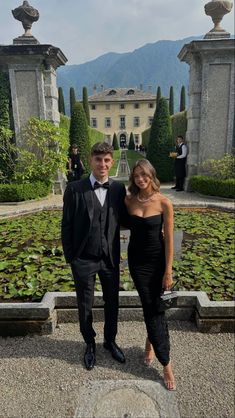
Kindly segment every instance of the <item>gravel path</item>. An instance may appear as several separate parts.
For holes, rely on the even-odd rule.
[[[0,418],[72,418],[77,405],[77,396],[79,388],[83,383],[92,380],[144,379],[161,381],[162,369],[156,360],[150,369],[143,365],[143,351],[145,332],[143,323],[137,322],[120,322],[119,327],[118,342],[125,352],[127,360],[125,365],[117,364],[102,347],[102,323],[96,323],[95,328],[97,332],[97,365],[90,373],[84,369],[82,361],[84,345],[76,324],[61,324],[54,334],[49,336],[34,336],[0,339]],[[234,407],[233,400],[234,392],[233,335],[228,333],[222,334],[203,334],[198,332],[194,324],[189,322],[169,321],[171,339],[172,357],[177,383],[177,397],[182,418],[234,418]]]

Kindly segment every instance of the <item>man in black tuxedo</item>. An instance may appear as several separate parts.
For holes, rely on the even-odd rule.
[[[185,145],[183,137],[179,135],[176,140],[176,152],[177,154],[175,158],[175,169],[176,185],[170,188],[174,189],[178,192],[183,191],[184,189],[184,183],[186,175],[186,168],[187,150],[187,146]]]
[[[80,329],[87,347],[84,356],[85,367],[90,370],[94,367],[96,359],[95,354],[96,349],[95,340],[96,333],[93,328],[92,308],[94,296],[95,277],[98,273],[101,283],[104,302],[104,348],[110,351],[114,359],[121,363],[125,363],[125,356],[115,341],[117,332],[118,310],[119,276],[120,250],[120,222],[125,213],[124,199],[126,194],[125,185],[108,178],[109,172],[113,164],[113,149],[108,143],[96,143],[92,148],[90,161],[91,173],[89,177],[68,184],[64,196],[64,201],[62,225],[62,243],[66,261],[70,263],[74,279],[78,304]]]

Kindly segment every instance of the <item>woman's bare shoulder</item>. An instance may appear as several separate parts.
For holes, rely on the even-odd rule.
[[[170,199],[164,195],[160,193],[160,199],[163,209],[172,209],[173,207],[172,203]]]

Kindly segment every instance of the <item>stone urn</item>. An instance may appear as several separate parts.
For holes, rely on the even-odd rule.
[[[222,20],[225,14],[229,13],[232,9],[233,5],[231,1],[227,0],[212,0],[204,6],[206,15],[212,16],[211,17],[214,24],[214,28],[209,32],[217,33],[218,35],[222,33],[228,33],[219,25]]]

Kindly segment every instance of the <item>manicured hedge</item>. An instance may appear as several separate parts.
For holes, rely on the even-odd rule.
[[[46,184],[41,182],[33,182],[35,183],[15,184],[4,184],[0,185],[0,202],[16,202],[34,199],[47,196],[51,190],[51,185]]]
[[[189,186],[190,190],[195,191],[196,191],[203,194],[228,198],[235,198],[235,179],[220,180],[212,178],[212,177],[196,175],[197,176],[192,176],[190,179]]]

